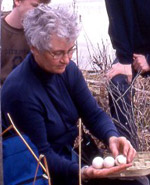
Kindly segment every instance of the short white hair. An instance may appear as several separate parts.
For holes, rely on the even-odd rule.
[[[40,51],[48,50],[51,48],[50,41],[53,35],[55,34],[59,37],[61,38],[65,38],[69,41],[73,41],[76,40],[79,34],[80,28],[80,24],[78,23],[78,19],[77,15],[66,6],[50,6],[42,4],[37,7],[29,11],[28,12],[25,16],[23,23],[25,34],[28,44],[35,47]]]

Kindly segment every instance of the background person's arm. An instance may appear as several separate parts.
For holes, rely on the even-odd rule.
[[[134,10],[133,12],[134,8],[133,1],[127,0],[122,0],[120,1],[116,0],[110,1],[112,0],[105,0],[106,6],[107,11],[109,20],[109,33],[110,37],[113,47],[116,51],[116,55],[120,63],[125,64],[131,64],[133,60],[132,56],[133,54],[133,45],[135,36],[134,29]]]

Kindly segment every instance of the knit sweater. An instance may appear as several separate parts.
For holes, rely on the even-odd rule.
[[[72,60],[66,68],[65,72],[61,74],[55,74],[47,73],[39,67],[31,54],[29,54],[21,64],[13,70],[11,74],[9,75],[2,88],[2,105],[3,123],[9,125],[6,113],[9,112],[14,122],[21,132],[25,133],[37,147],[40,153],[44,154],[46,157],[48,162],[50,173],[52,177],[53,184],[65,184],[69,183],[70,185],[78,179],[78,163],[73,161],[72,160],[71,150],[73,146],[74,141],[78,134],[77,123],[78,118],[81,117],[86,126],[97,138],[101,139],[105,142],[107,142],[110,136],[119,136],[114,125],[109,117],[99,106],[89,90],[81,72]]]

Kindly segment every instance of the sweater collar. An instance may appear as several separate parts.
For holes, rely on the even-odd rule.
[[[31,52],[29,55],[29,62],[33,71],[40,80],[44,81],[48,81],[52,79],[56,74],[51,73],[44,70],[38,65],[34,58],[33,54]]]

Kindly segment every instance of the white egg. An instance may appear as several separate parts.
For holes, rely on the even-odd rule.
[[[114,166],[115,165],[115,161],[113,157],[109,156],[104,159],[104,163],[103,164],[105,168],[109,168]]]
[[[126,164],[127,162],[127,158],[123,155],[118,155],[115,160],[115,164],[118,166],[122,164]]]
[[[99,169],[103,167],[103,158],[101,157],[95,157],[92,162],[92,166],[97,169]]]

